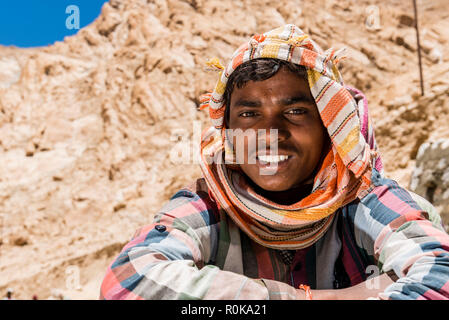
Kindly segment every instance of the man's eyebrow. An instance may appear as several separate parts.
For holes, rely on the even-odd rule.
[[[299,102],[311,102],[314,100],[309,97],[306,95],[300,94],[291,97],[283,98],[279,100],[280,104],[284,106],[288,106]],[[233,107],[237,108],[246,107],[252,107],[257,108],[262,106],[262,104],[259,100],[255,100],[242,98],[233,103]]]
[[[284,98],[280,100],[280,103],[285,106],[291,105],[300,102],[311,102],[313,101],[310,97],[300,94],[302,95],[297,95],[292,97]]]
[[[261,107],[261,102],[257,100],[248,100],[243,98],[238,100],[232,105],[235,107]]]

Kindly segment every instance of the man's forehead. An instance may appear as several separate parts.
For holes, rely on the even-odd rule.
[[[284,95],[278,96],[274,95],[268,97],[273,101],[280,105],[288,106],[296,103],[303,102],[311,102],[314,100],[309,96],[304,93],[300,92],[299,93],[288,95]],[[234,108],[245,107],[261,107],[263,103],[264,97],[259,95],[249,95],[245,96],[240,96],[236,97],[231,103]]]
[[[281,100],[286,103],[293,101],[294,102],[306,100],[313,100],[307,81],[295,74],[289,71],[281,70],[269,79],[257,81],[252,80],[245,83],[243,86],[234,88],[231,93],[231,100],[238,101],[259,101],[264,99],[262,98],[276,98],[277,100]]]

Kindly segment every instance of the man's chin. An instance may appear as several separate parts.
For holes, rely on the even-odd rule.
[[[254,182],[258,188],[265,190],[263,191],[274,192],[281,192],[289,190],[292,186],[289,184],[284,183],[286,182],[280,182],[276,183],[276,182],[269,183],[268,184],[266,180],[264,181],[262,181]]]
[[[243,170],[247,179],[250,183],[255,189],[262,189],[269,192],[280,192],[287,191],[291,189],[296,185],[298,185],[298,179],[290,175],[284,173],[278,175],[274,174],[270,175],[263,175],[259,174],[259,168],[256,167],[255,170]]]

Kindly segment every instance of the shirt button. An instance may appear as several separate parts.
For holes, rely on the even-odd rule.
[[[156,224],[155,229],[160,232],[164,232],[166,230],[166,226],[162,225],[157,225]]]

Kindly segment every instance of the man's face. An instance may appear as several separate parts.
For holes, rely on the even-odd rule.
[[[240,165],[244,173],[256,184],[263,189],[270,191],[283,191],[300,186],[315,174],[316,167],[321,163],[323,150],[328,140],[328,134],[322,123],[320,116],[306,80],[299,76],[285,69],[281,68],[273,77],[263,81],[249,81],[241,88],[235,87],[231,95],[228,129],[250,130],[257,133],[262,128],[268,135],[251,138],[233,139],[234,149],[239,150],[235,143],[243,143],[244,159]],[[257,138],[265,140],[266,149],[270,149],[270,129],[278,129],[278,156],[289,156],[286,160],[278,161],[286,157],[279,157],[263,158],[264,153],[270,154],[270,150],[257,150],[261,148],[256,144]],[[269,175],[261,173],[268,167],[272,167],[277,165],[277,169]],[[256,161],[247,161],[257,152]]]

